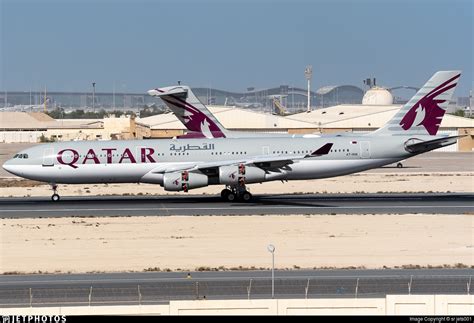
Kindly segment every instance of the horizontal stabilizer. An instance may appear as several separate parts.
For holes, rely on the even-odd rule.
[[[175,95],[180,94],[187,93],[187,89],[183,87],[179,86],[175,86],[177,87],[168,87],[161,89],[158,88],[147,91],[147,93],[151,96],[159,97],[164,96]]]
[[[456,140],[464,136],[452,136],[448,137],[437,139],[426,141],[420,141],[417,139],[412,139],[408,140],[405,144],[405,148],[408,152],[416,154],[427,152],[436,149],[454,144],[458,141]]]

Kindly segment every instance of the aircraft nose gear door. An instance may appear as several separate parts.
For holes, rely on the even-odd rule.
[[[42,166],[54,166],[54,149],[52,148],[46,148],[48,149],[44,149],[43,155],[43,159]]]
[[[370,158],[370,142],[366,141],[362,141],[361,143],[360,141],[360,152],[361,158],[366,158],[364,159]]]

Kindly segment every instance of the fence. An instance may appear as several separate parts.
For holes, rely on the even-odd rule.
[[[96,282],[92,284],[78,283],[73,281],[65,283],[59,282],[45,286],[40,284],[30,287],[0,288],[0,307],[26,306],[31,307],[39,306],[108,305],[131,305],[166,304],[173,300],[232,299],[243,299],[254,300],[271,298],[271,279],[264,278],[244,279],[223,279],[176,279],[138,284],[119,282],[112,283]],[[340,277],[280,278],[275,279],[275,298],[297,299],[336,298],[367,298],[384,297],[389,294],[408,295],[450,294],[471,295],[471,276],[424,276],[382,277],[378,276],[353,278]]]

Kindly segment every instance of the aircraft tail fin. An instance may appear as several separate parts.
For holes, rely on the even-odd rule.
[[[448,105],[451,99],[462,71],[438,71],[428,81],[395,115],[387,124],[375,132],[379,134],[407,134],[436,135]]]
[[[227,137],[227,131],[225,128],[208,109],[194,94],[188,86],[179,86],[173,86],[153,89],[148,91],[149,95],[161,98],[165,104],[169,107],[179,120],[185,125],[188,130],[193,133],[193,138],[201,137],[210,138],[222,138]]]

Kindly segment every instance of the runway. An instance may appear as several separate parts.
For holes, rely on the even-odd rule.
[[[58,275],[8,275],[0,276],[0,306],[79,305],[90,304],[99,305],[123,303],[130,304],[150,304],[165,303],[171,300],[212,299],[255,299],[271,297],[271,271],[221,271],[219,272],[167,272]],[[275,271],[275,298],[374,297],[390,294],[466,294],[472,280],[474,269],[419,269],[387,270],[321,270]]]
[[[314,194],[294,195],[257,195],[252,202],[248,203],[234,202],[235,203],[224,202],[217,196],[188,195],[176,196],[131,197],[127,196],[115,197],[62,197],[61,201],[55,203],[46,198],[0,198],[0,217],[7,218],[61,217],[72,216],[159,216],[182,215],[257,215],[280,214],[393,214],[420,213],[457,214],[474,212],[474,194],[464,194],[449,193],[445,194],[332,194],[318,195]]]

